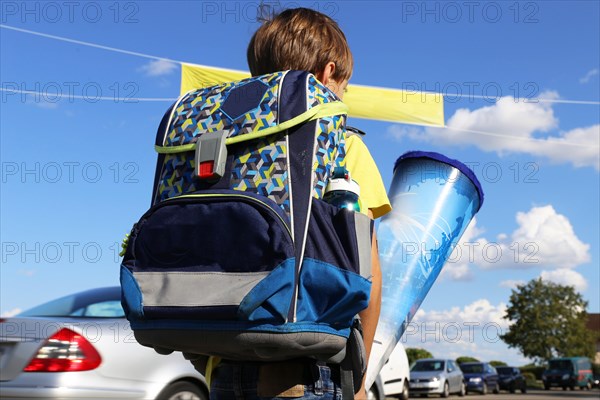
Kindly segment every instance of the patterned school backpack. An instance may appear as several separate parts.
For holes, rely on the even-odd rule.
[[[370,290],[370,253],[372,222],[366,215],[338,208],[321,200],[328,178],[335,168],[344,165],[347,107],[309,72],[285,71],[192,91],[180,97],[164,117],[158,132],[155,147],[159,154],[152,206],[133,227],[126,245],[121,271],[123,305],[137,341],[160,352],[172,350],[249,361],[273,361],[306,356],[332,362],[340,362],[356,314],[367,307]]]

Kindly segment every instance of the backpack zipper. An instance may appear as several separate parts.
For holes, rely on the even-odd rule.
[[[292,241],[292,235],[290,229],[281,215],[266,203],[253,197],[242,194],[188,194],[169,198],[165,200],[154,208],[154,207],[150,210],[153,212],[157,209],[170,203],[172,204],[179,201],[184,202],[187,200],[201,198],[226,199],[232,197],[239,199],[247,203],[251,203],[259,206],[263,209],[268,211],[272,216],[273,214],[277,217],[276,220],[285,230]]]

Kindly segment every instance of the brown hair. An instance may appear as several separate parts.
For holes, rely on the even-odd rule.
[[[350,79],[353,68],[353,59],[345,35],[334,20],[322,13],[306,8],[287,9],[263,24],[254,34],[250,41],[247,51],[247,58],[250,70],[253,76],[291,69],[308,71],[314,74],[322,71],[328,62],[333,61],[336,66],[331,78],[339,82]]]

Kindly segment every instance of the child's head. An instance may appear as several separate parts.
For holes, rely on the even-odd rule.
[[[328,86],[341,97],[353,70],[353,59],[345,36],[335,21],[320,12],[305,8],[287,9],[264,24],[254,33],[247,50],[247,57],[250,70],[253,76],[285,70],[302,70],[311,72],[324,84]]]

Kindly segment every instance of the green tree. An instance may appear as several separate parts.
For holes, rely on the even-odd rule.
[[[494,361],[490,361],[489,364],[495,367],[502,366],[507,366],[507,364],[505,362],[496,360],[492,360]]]
[[[538,365],[554,357],[567,356],[587,356],[593,358],[595,350],[592,332],[586,328],[587,315],[586,310],[587,304],[573,286],[566,286],[544,281],[539,278],[530,281],[526,284],[517,286],[512,292],[506,312],[503,318],[508,320],[512,323],[505,334],[500,336],[510,347],[518,349],[524,356],[535,360]]]
[[[460,357],[459,357],[455,360],[457,364],[459,364],[469,362],[477,362],[481,361],[473,357],[467,356],[462,356]]]
[[[433,355],[428,351],[424,349],[418,348],[407,348],[406,350],[409,366],[413,364],[416,360],[427,358],[433,358]]]

